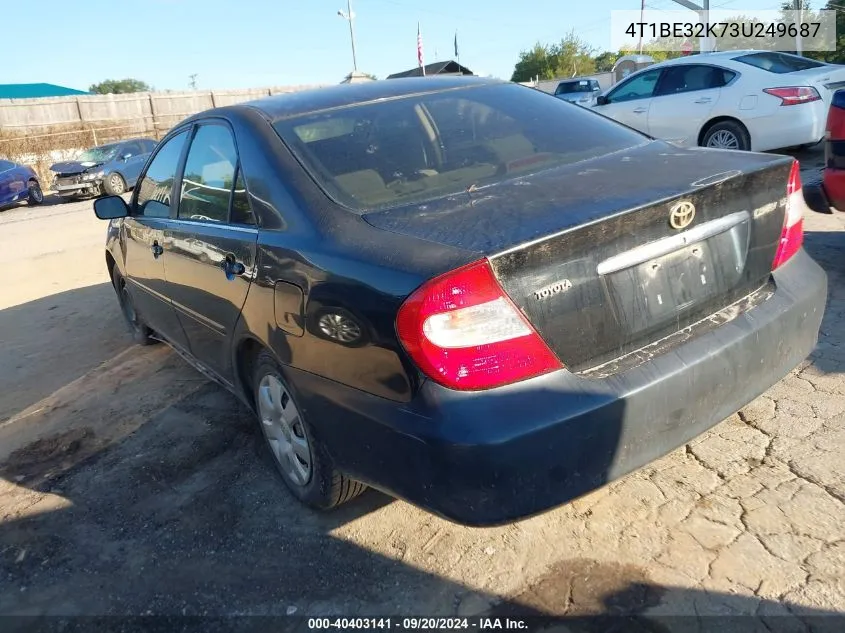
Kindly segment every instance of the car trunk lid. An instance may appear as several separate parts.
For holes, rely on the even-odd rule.
[[[784,219],[787,182],[792,159],[780,156],[698,149],[682,149],[656,141],[620,153],[508,181],[430,203],[368,214],[364,218],[376,227],[469,250],[487,256],[502,287],[564,364],[574,371],[589,369],[672,334],[722,309],[761,287],[769,278]]]

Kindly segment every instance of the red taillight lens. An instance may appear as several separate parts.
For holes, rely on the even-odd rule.
[[[805,86],[803,87],[787,87],[764,89],[764,92],[782,99],[781,106],[785,106],[794,105],[816,101],[822,99],[815,88]]]
[[[799,161],[793,161],[787,187],[787,200],[784,224],[780,241],[773,265],[774,270],[798,252],[803,242],[803,209],[805,205],[801,183]]]
[[[413,360],[428,377],[449,388],[463,390],[479,390],[509,384],[563,367],[559,361],[498,284],[487,260],[481,260],[430,280],[410,295],[400,308],[396,324],[398,337]]]

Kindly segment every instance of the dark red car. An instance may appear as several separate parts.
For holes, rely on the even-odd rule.
[[[835,91],[829,111],[826,128],[825,145],[825,166],[823,178],[823,186],[829,205],[840,211],[845,211],[845,89]]]

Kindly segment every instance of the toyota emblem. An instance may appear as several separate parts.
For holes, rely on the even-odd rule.
[[[670,210],[669,221],[671,227],[678,230],[683,229],[691,224],[695,216],[696,210],[694,205],[688,201],[681,201],[674,205]]]

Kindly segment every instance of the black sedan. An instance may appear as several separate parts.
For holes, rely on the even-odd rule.
[[[682,445],[741,408],[802,362],[816,342],[826,299],[826,275],[802,248],[804,206],[797,163],[786,156],[702,149],[679,149],[551,96],[514,84],[470,78],[423,78],[375,82],[301,92],[213,110],[191,117],[168,133],[146,164],[128,206],[119,196],[96,200],[97,217],[109,220],[105,258],[124,314],[139,344],[163,339],[204,373],[234,392],[253,410],[283,480],[298,499],[319,509],[337,506],[369,485],[463,524],[487,525],[511,521],[572,500]]]

